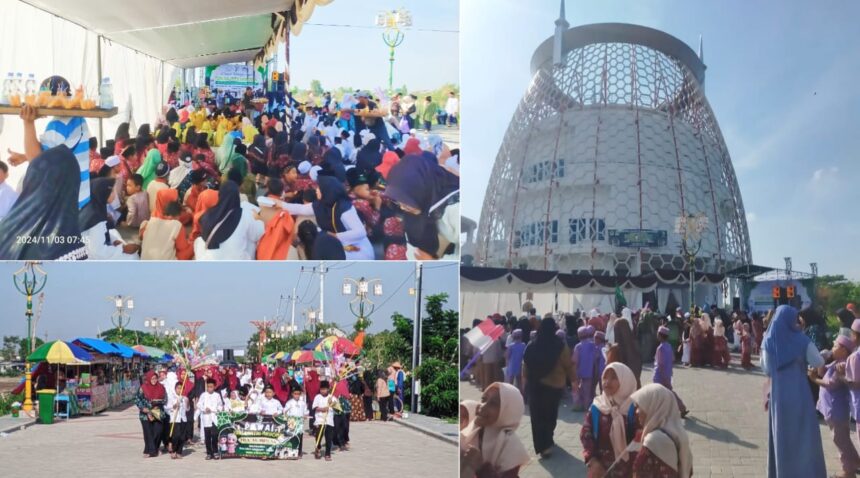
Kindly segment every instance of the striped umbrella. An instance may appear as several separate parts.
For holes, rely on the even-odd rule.
[[[167,359],[172,360],[172,356],[163,350],[158,348],[144,345],[136,345],[131,348],[139,352],[144,353],[155,359]]]
[[[284,359],[287,361],[298,363],[311,363],[315,361],[323,361],[328,360],[327,353],[319,351],[303,350],[299,350],[294,352]]]
[[[31,362],[47,362],[51,364],[86,365],[93,360],[92,355],[76,345],[59,340],[43,344],[31,354],[26,359]]]

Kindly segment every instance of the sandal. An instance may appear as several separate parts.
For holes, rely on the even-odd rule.
[[[332,461],[332,457],[330,456],[326,456],[325,459],[325,461],[330,461],[328,462]]]

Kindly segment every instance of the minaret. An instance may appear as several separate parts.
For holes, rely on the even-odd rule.
[[[700,33],[699,39],[698,54],[700,61],[704,62],[703,53],[703,37]]]
[[[563,37],[565,30],[569,29],[570,25],[565,18],[565,0],[561,0],[560,13],[560,17],[555,22],[556,28],[555,28],[553,52],[553,65],[562,65]]]

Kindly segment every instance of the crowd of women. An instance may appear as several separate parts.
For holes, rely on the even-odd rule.
[[[296,417],[310,424],[305,429],[316,443],[315,458],[330,460],[333,447],[348,452],[350,444],[350,422],[379,420],[387,421],[401,410],[392,397],[399,396],[402,403],[404,373],[397,361],[384,371],[366,371],[349,360],[336,371],[329,365],[321,363],[314,367],[253,365],[247,367],[234,364],[202,366],[189,375],[183,367],[172,367],[146,371],[135,399],[143,431],[144,457],[157,457],[160,453],[169,453],[172,458],[182,458],[184,446],[204,440],[207,459],[220,459],[216,413],[221,412],[259,415]],[[299,436],[299,458],[303,455],[303,438]]]
[[[400,128],[401,100],[381,100],[364,91],[335,102],[297,104],[268,116],[246,101],[217,106],[215,100],[167,107],[154,126],[143,124],[132,137],[129,123],[120,124],[113,139],[101,144],[90,136],[82,118],[53,118],[40,138],[35,136],[35,109],[23,107],[25,153],[11,153],[10,165],[30,163],[14,204],[0,222],[0,258],[4,259],[217,260],[346,259],[428,260],[457,257],[459,229],[459,150],[451,150],[437,134],[418,135],[414,129]],[[387,107],[397,105],[395,114]]]

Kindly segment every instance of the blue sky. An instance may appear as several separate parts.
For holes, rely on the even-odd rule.
[[[374,27],[376,14],[380,11],[404,7],[412,13],[413,26],[407,30],[403,43],[395,49],[394,84],[398,88],[405,84],[411,89],[434,89],[446,83],[456,83],[458,79],[458,33],[459,23],[458,0],[436,0],[432,1],[412,0],[338,0],[324,7],[317,7],[299,36],[291,38],[291,69],[294,85],[307,89],[314,78],[320,80],[324,88],[357,87],[374,90],[388,85],[389,51],[382,38],[382,29]],[[323,26],[315,24],[353,25],[359,28]],[[453,32],[432,32],[423,30],[448,30]]]
[[[297,294],[305,302],[297,304],[296,323],[300,331],[304,320],[301,311],[311,306],[319,308],[319,276],[300,272],[301,267],[309,268],[319,264],[307,261],[286,263],[239,262],[219,263],[138,263],[131,267],[123,263],[49,263],[42,266],[48,275],[43,312],[36,333],[42,339],[46,331],[50,340],[90,336],[112,327],[110,319],[115,307],[106,297],[120,294],[133,297],[135,302],[130,328],[145,330],[143,322],[146,317],[162,317],[171,327],[179,327],[178,321],[206,320],[207,324],[201,329],[210,345],[243,346],[255,330],[249,320],[271,319],[275,316],[281,294],[287,297],[297,285]],[[376,301],[380,306],[371,318],[371,332],[394,328],[389,317],[396,311],[410,318],[414,316],[414,296],[409,295],[409,288],[414,286],[414,263],[330,262],[331,270],[326,276],[325,322],[335,322],[350,332],[355,319],[348,310],[348,303],[341,290],[344,277],[382,279],[383,295]],[[20,264],[0,263],[0,335],[26,335],[25,300],[14,287],[11,275],[20,268]],[[425,264],[423,285],[424,295],[444,292],[449,294],[448,308],[458,308],[458,276],[456,262]],[[289,323],[290,311],[286,299],[281,311]]]
[[[634,1],[606,0],[598,2],[567,0],[567,19],[572,26],[603,22],[633,23],[660,29],[697,48],[699,35],[703,34],[707,96],[719,123],[733,159],[748,218],[754,263],[782,267],[785,255],[793,258],[794,269],[808,271],[810,261],[819,263],[819,274],[842,274],[860,281],[860,223],[856,205],[860,202],[860,91],[855,84],[860,75],[860,30],[855,19],[860,18],[860,2],[786,2],[777,0],[704,2],[673,0]],[[559,0],[524,2],[516,0],[464,0],[461,13],[461,78],[463,122],[462,147],[466,154],[461,177],[471,185],[463,191],[463,214],[478,220],[489,174],[509,121],[530,80],[529,62],[536,47],[552,34],[559,11]]]

